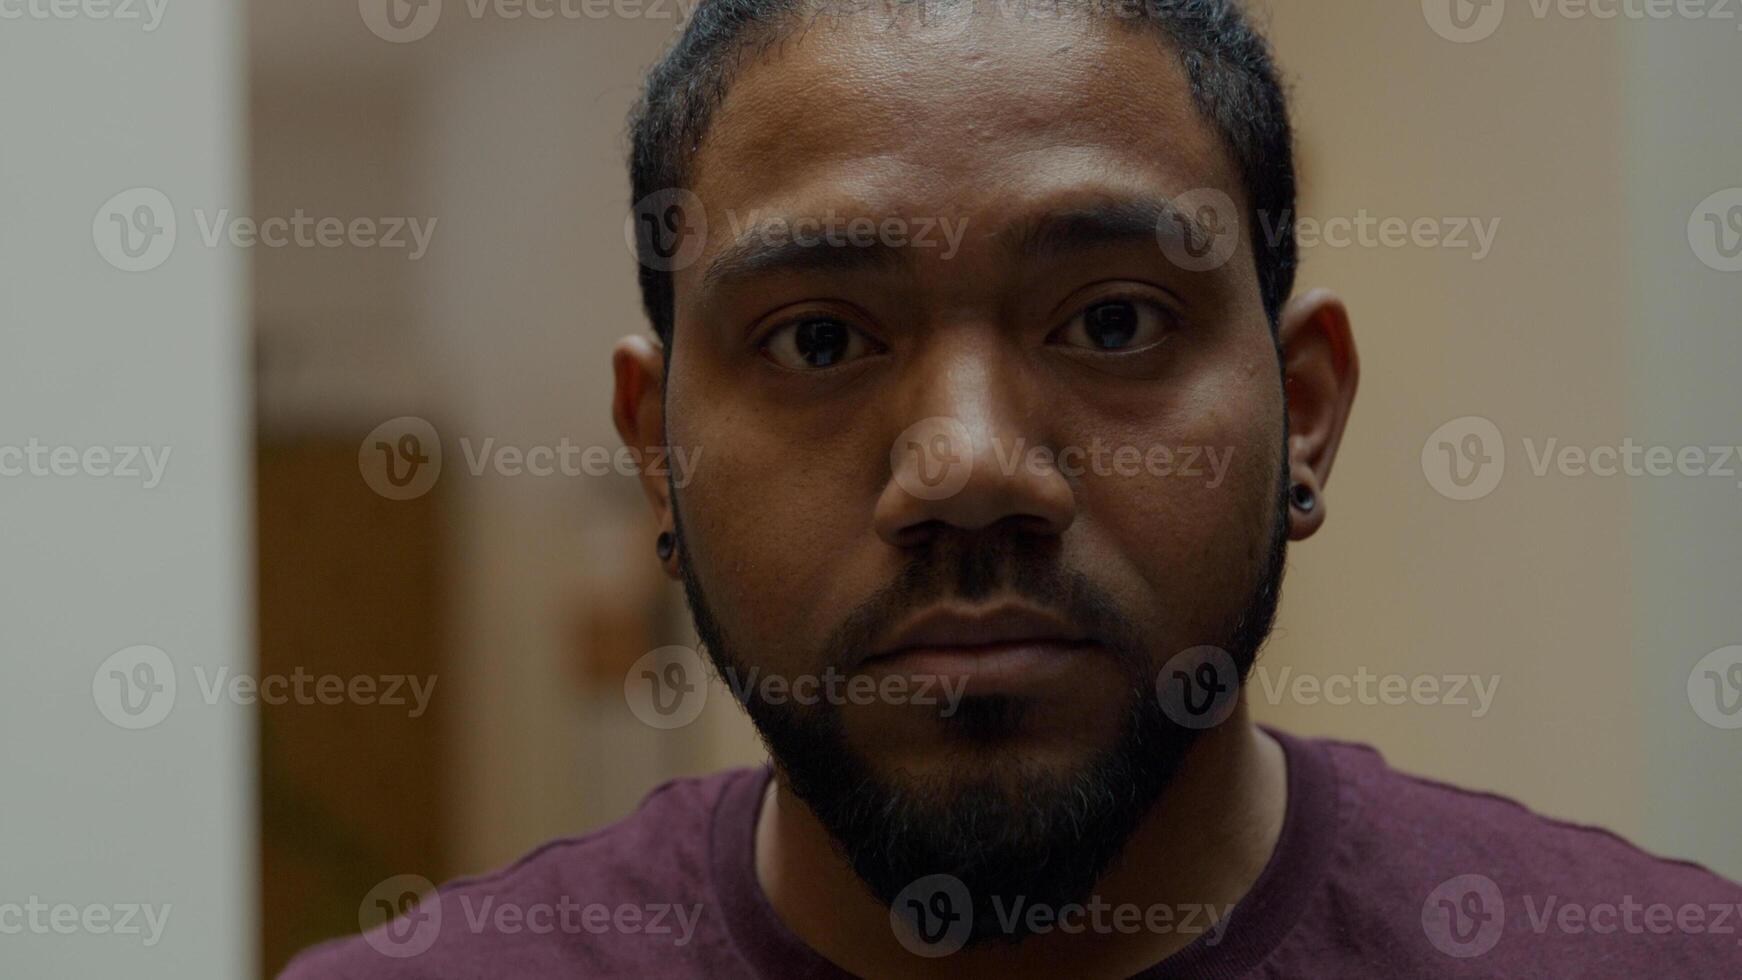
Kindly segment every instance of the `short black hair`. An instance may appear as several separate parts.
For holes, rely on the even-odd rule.
[[[1261,298],[1273,332],[1292,289],[1299,255],[1293,226],[1296,178],[1287,99],[1268,43],[1251,22],[1237,0],[993,0],[1003,6],[1033,2],[1057,10],[1066,7],[1151,26],[1176,50],[1199,111],[1215,126],[1238,169],[1247,201]],[[840,0],[702,0],[672,45],[649,71],[629,121],[631,198],[638,206],[660,192],[687,187],[691,166],[713,116],[725,98],[737,70],[797,28],[802,15],[838,4]],[[674,293],[669,265],[657,260],[644,221],[635,221],[643,305],[655,332],[670,350],[674,322]],[[937,4],[937,0],[881,0],[893,6]]]

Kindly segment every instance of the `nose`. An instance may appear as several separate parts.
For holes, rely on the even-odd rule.
[[[877,500],[873,522],[881,539],[900,548],[915,547],[944,532],[977,532],[1005,521],[1032,535],[1061,535],[1074,521],[1077,504],[1072,484],[1060,470],[1044,404],[1016,366],[1003,364],[997,353],[964,351],[952,357],[938,357],[934,370],[915,370],[907,380],[898,418],[908,423],[892,441],[889,478]]]

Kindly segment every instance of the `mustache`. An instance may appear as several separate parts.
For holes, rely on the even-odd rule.
[[[994,598],[1019,598],[1059,616],[1135,666],[1141,662],[1142,646],[1136,625],[1122,611],[1112,595],[1081,572],[1066,566],[1059,541],[1026,536],[978,534],[941,538],[915,554],[890,582],[852,609],[824,644],[828,664],[846,672],[855,669],[869,654],[878,638],[922,609],[952,599],[967,603],[981,603]]]

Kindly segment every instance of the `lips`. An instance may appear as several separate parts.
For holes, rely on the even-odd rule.
[[[942,606],[923,612],[896,629],[863,664],[868,673],[934,679],[957,684],[969,694],[1037,694],[1056,689],[1083,666],[1082,655],[1100,648],[1097,642],[1063,618],[1030,606],[1004,605],[981,609]]]
[[[1006,604],[978,610],[962,608],[938,607],[924,611],[902,625],[872,655],[871,660],[893,657],[909,651],[929,650],[933,651],[956,650],[970,652],[977,648],[994,648],[1002,646],[1065,646],[1086,644],[1091,639],[1086,633],[1073,627],[1063,618],[1031,606]]]

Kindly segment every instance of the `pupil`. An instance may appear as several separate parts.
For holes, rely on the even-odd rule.
[[[1091,340],[1104,349],[1112,349],[1127,346],[1136,334],[1138,324],[1136,311],[1132,304],[1125,302],[1111,302],[1091,307],[1086,314],[1086,331]]]
[[[850,339],[847,327],[839,322],[830,320],[810,320],[798,324],[795,333],[795,345],[800,355],[808,364],[818,367],[831,366],[844,358]]]

